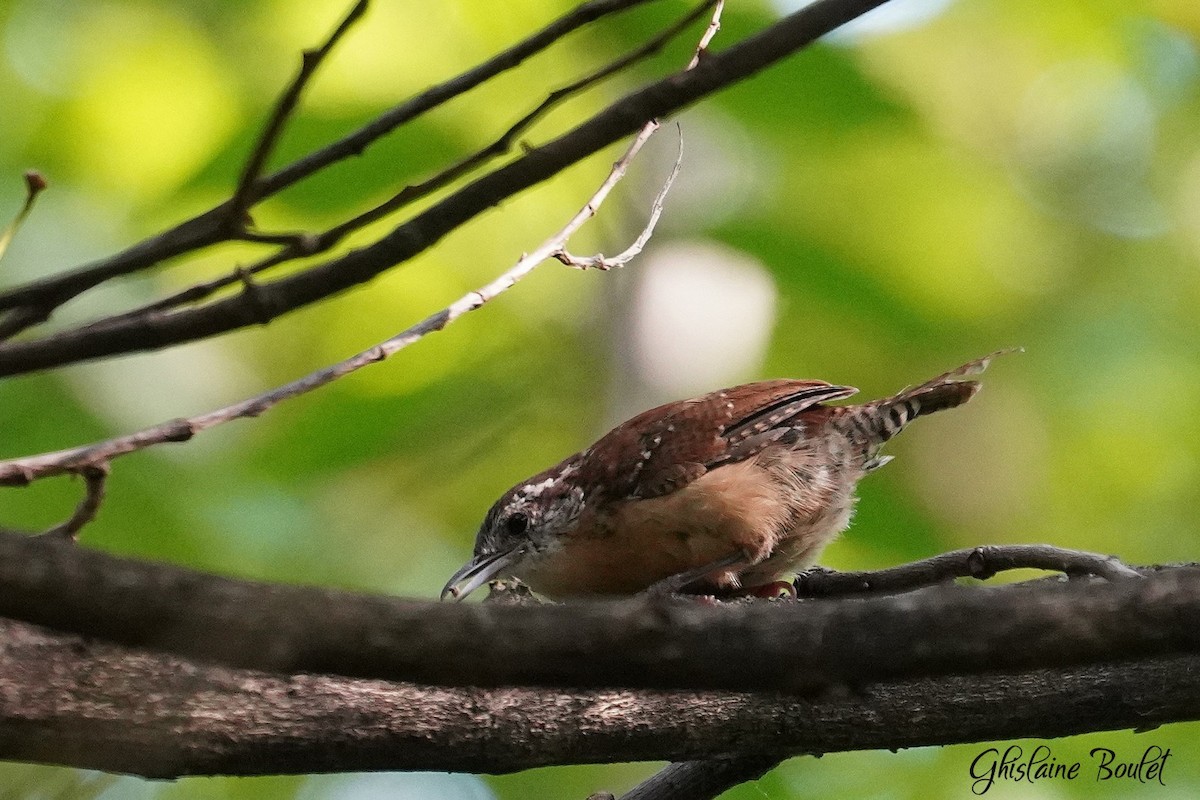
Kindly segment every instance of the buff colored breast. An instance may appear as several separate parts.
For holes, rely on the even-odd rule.
[[[746,573],[751,585],[770,582],[812,562],[824,545],[844,527],[850,517],[848,508],[829,515],[827,488],[821,483],[801,480],[804,470],[799,472],[777,458],[756,458],[720,467],[671,494],[622,504],[614,515],[603,519],[586,515],[558,548],[525,565],[518,576],[536,591],[552,597],[568,594],[632,594],[670,576],[703,567],[740,551],[748,555],[748,564],[724,570],[712,579],[717,587],[736,587],[741,582],[739,575],[753,564],[759,565]]]

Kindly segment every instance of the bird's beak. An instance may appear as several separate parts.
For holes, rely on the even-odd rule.
[[[444,601],[448,594],[458,600],[462,599],[524,556],[524,548],[520,545],[516,545],[506,550],[494,553],[477,555],[456,572],[449,580],[441,592],[440,599]]]

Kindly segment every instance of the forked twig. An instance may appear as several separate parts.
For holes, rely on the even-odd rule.
[[[258,275],[290,261],[326,252],[337,246],[350,234],[448,186],[454,181],[509,150],[520,135],[560,103],[633,64],[661,50],[665,44],[677,36],[718,0],[703,0],[698,5],[652,39],[634,50],[575,81],[551,92],[543,101],[490,143],[421,182],[407,185],[387,200],[319,233],[301,234],[296,233],[274,234],[252,231],[241,231],[237,237],[249,241],[280,244],[282,248],[252,264],[205,282],[195,284],[168,296],[139,307],[89,323],[86,327],[100,327],[118,320],[128,320],[152,313],[166,311],[206,299],[216,292],[241,281],[241,274]]]
[[[104,499],[106,479],[109,473],[108,463],[100,462],[85,467],[79,470],[85,482],[85,495],[70,518],[44,532],[42,536],[76,540],[81,529],[95,518]]]
[[[798,576],[794,584],[798,597],[823,597],[875,593],[903,593],[964,577],[987,579],[1003,571],[1026,568],[1056,571],[1072,576],[1094,575],[1109,580],[1118,580],[1141,577],[1140,573],[1112,556],[1040,544],[1026,545],[993,545],[962,549],[894,567],[874,571],[840,572],[820,568],[812,569]]]
[[[624,266],[635,257],[640,254],[651,237],[663,210],[664,201],[679,171],[682,161],[682,134],[680,130],[680,136],[678,153],[671,172],[656,196],[652,205],[648,222],[634,242],[625,250],[615,256],[605,256],[601,254],[582,257],[572,255],[563,247],[553,254],[554,258],[564,264],[580,270],[593,269],[604,271]],[[659,125],[654,122],[647,135],[653,133]],[[584,209],[594,216],[595,208],[589,206]]]
[[[277,144],[288,119],[295,111],[302,93],[323,61],[349,29],[365,14],[370,0],[358,0],[320,48],[305,50],[302,55],[300,68],[296,76],[278,100],[250,156],[244,166],[236,189],[228,205],[227,216],[231,229],[240,230],[245,227],[245,213],[257,199],[256,187],[266,161]]]
[[[662,202],[671,183],[677,175],[682,156],[682,148],[673,170],[666,184],[656,200],[652,209],[650,223],[634,243],[619,255],[607,258],[601,254],[589,257],[578,257],[569,253],[565,248],[554,254],[555,258],[564,264],[579,269],[594,269],[607,270],[624,266],[643,249],[651,234],[662,209]],[[716,0],[709,23],[697,44],[685,71],[692,70],[699,64],[709,45],[721,26],[721,18],[724,6],[724,0]],[[657,121],[650,121],[642,130],[643,135],[649,128],[651,134],[658,126]]]

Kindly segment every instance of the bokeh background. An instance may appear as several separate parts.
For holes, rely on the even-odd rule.
[[[1196,560],[1200,407],[1200,6],[1192,0],[900,0],[783,64],[682,114],[683,171],[650,249],[622,273],[581,273],[550,264],[492,304],[390,360],[261,417],[117,461],[100,518],[84,532],[86,546],[252,578],[431,598],[468,555],[475,528],[490,502],[512,483],[582,447],[621,418],[654,403],[744,380],[792,375],[849,383],[877,397],[1005,345],[1028,350],[994,363],[984,392],[968,408],[920,422],[889,448],[898,460],[863,483],[857,521],[824,559],[838,569],[876,568],[978,543],[1044,542],[1117,554],[1134,563]],[[319,42],[350,4],[341,0],[163,1],[0,1],[0,216],[14,214],[22,199],[21,170],[38,167],[52,184],[0,265],[0,285],[13,285],[100,257],[226,197],[265,114],[305,47]],[[194,345],[0,382],[0,457],[78,444],[229,403],[368,347],[488,280],[560,226],[601,181],[615,148],[482,216],[422,257],[360,289],[257,329]],[[666,0],[579,32],[518,70],[392,134],[364,154],[261,205],[255,216],[263,229],[320,230],[490,140],[553,89],[630,49],[686,6]],[[394,103],[487,57],[568,8],[566,0],[377,2],[322,71],[281,145],[276,165],[345,133]],[[0,764],[0,798],[571,798],[631,787],[659,764],[547,769],[501,777],[431,774],[183,780],[165,785],[49,767]],[[983,744],[795,759],[727,798],[969,797],[968,766]],[[1149,744],[1172,748],[1164,786],[1079,781],[995,786],[990,797],[1190,797],[1200,786],[1200,723],[1142,733],[1102,733],[1054,742],[1059,761],[1082,760],[1097,745],[1137,758]],[[674,130],[663,129],[609,206],[571,245],[579,253],[620,251],[637,231],[675,153]],[[244,245],[219,247],[149,275],[113,284],[62,309],[51,328],[138,303],[247,262],[263,251]],[[525,137],[536,144],[687,58],[694,32],[657,58],[563,106]],[[32,530],[68,515],[81,487],[65,478],[0,492],[0,523]],[[714,48],[730,44],[789,10],[779,2],[732,2]]]

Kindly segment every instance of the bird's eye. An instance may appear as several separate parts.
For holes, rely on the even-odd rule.
[[[527,515],[517,511],[507,518],[504,523],[505,529],[508,534],[516,536],[522,534],[528,529],[530,521]]]

